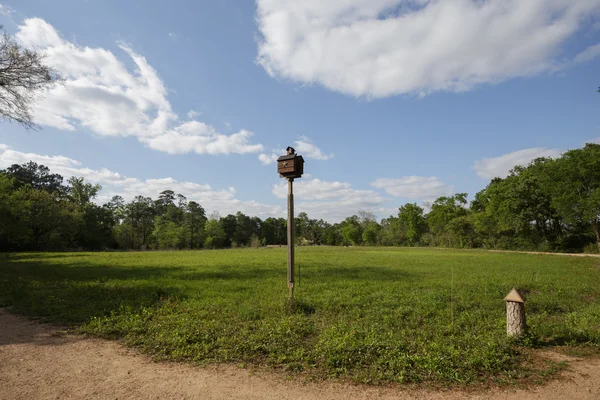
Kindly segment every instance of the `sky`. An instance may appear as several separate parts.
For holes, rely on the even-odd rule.
[[[171,189],[223,216],[238,211],[261,218],[286,216],[287,183],[277,175],[275,159],[291,144],[305,159],[304,176],[294,182],[296,211],[335,223],[364,209],[382,218],[397,214],[398,207],[406,203],[428,204],[438,197],[467,192],[471,198],[495,177],[505,177],[514,165],[525,165],[536,157],[557,157],[563,152],[600,139],[600,0],[260,0],[159,1],[0,0],[0,25],[24,47],[42,52],[65,80],[42,94],[33,108],[35,120],[43,129],[32,131],[5,121],[0,122],[0,168],[33,160],[66,177],[80,176],[103,187],[97,200],[100,204],[119,194],[129,201],[137,194],[156,198],[161,191]]]

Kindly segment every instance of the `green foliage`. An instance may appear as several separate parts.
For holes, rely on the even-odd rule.
[[[399,208],[398,221],[401,226],[401,230],[404,234],[407,244],[411,246],[420,243],[422,235],[427,232],[427,222],[424,216],[424,210],[415,203],[408,203]]]
[[[180,249],[185,248],[186,244],[185,227],[172,221],[166,217],[157,217],[155,225],[154,236],[157,242],[159,249]]]
[[[344,240],[345,244],[350,245],[356,246],[362,244],[362,238],[363,228],[360,223],[358,216],[355,215],[347,218],[340,224],[341,228],[341,234]]]
[[[285,282],[286,249],[243,249],[192,252],[22,253],[0,260],[0,306],[11,306],[16,311],[75,326],[83,333],[122,340],[159,358],[200,362],[238,362],[300,371],[315,377],[340,377],[368,383],[399,382],[421,382],[466,383],[484,380],[505,381],[522,375],[529,366],[520,346],[587,346],[595,352],[600,346],[600,277],[597,258],[531,255],[460,250],[368,247],[341,248],[309,246],[297,248],[296,260],[301,272],[294,303],[288,304]],[[504,296],[515,286],[526,295],[530,335],[520,344],[506,340]],[[219,226],[214,219],[206,224]]]
[[[453,196],[447,197],[440,197],[431,205],[431,210],[427,216],[427,223],[433,236],[434,241],[433,245],[443,247],[464,247],[462,241],[463,236],[469,236],[469,232],[462,232],[462,229],[466,226],[464,218],[468,215],[469,211],[466,207],[467,205],[467,193],[460,193]],[[451,224],[452,220],[462,217],[462,221]]]
[[[600,252],[600,145],[588,144],[583,149],[571,150],[555,160],[540,158],[525,166],[516,166],[506,178],[495,178],[468,203],[466,193],[440,197],[433,202],[428,213],[415,203],[402,205],[397,214],[377,222],[375,215],[366,211],[361,211],[339,223],[331,224],[321,219],[312,219],[302,211],[295,218],[295,245],[414,246],[503,249],[572,252],[590,251],[588,246],[594,242]],[[64,186],[62,176],[51,173],[47,167],[31,162],[0,171],[0,215],[4,224],[0,229],[0,250],[116,249],[190,249],[282,245],[287,243],[287,219],[270,217],[263,220],[239,212],[222,217],[214,216],[214,222],[208,223],[205,210],[201,205],[171,190],[162,191],[156,200],[139,195],[128,203],[118,195],[101,207],[92,202],[102,188],[72,176]]]
[[[560,158],[552,161],[549,166],[548,182],[552,195],[552,203],[566,223],[584,222],[589,223],[594,233],[597,245],[600,250],[600,144],[586,144],[583,149],[570,150]]]
[[[213,219],[207,221],[205,230],[206,232],[206,238],[204,243],[204,247],[210,249],[221,248],[225,246],[225,242],[227,238],[226,233],[217,220]]]

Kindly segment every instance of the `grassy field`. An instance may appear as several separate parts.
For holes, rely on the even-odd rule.
[[[0,259],[0,306],[9,306],[18,312],[76,326],[82,332],[103,337],[122,339],[159,358],[202,362],[233,362],[244,365],[265,365],[303,373],[315,377],[340,377],[362,382],[475,382],[483,380],[510,380],[523,374],[523,346],[583,345],[596,349],[600,346],[600,259],[592,258],[449,250],[394,248],[319,248],[298,248],[296,258],[300,273],[295,304],[291,311],[286,301],[286,248],[182,252],[110,253],[48,253],[12,254]],[[506,340],[504,297],[514,285],[526,295],[530,335],[517,344]]]

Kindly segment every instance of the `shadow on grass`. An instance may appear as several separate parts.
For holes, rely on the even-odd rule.
[[[197,281],[207,283],[223,290],[240,290],[239,285],[219,284],[219,280],[245,284],[249,281],[285,280],[286,270],[285,264],[278,266],[268,265],[248,268],[226,265],[202,268],[173,266],[149,267],[130,265],[110,265],[106,259],[95,262],[83,259],[80,254],[57,255],[53,254],[14,254],[7,260],[0,260],[0,307],[9,307],[16,312],[39,318],[43,321],[74,326],[83,324],[96,317],[104,317],[124,309],[136,313],[142,308],[155,306],[167,299],[179,301],[191,297],[189,281]],[[405,271],[375,266],[369,266],[348,268],[331,265],[307,266],[300,264],[303,279],[313,279],[326,284],[347,281],[376,281],[405,279],[409,274]],[[307,303],[297,303],[292,312],[309,315],[315,312],[314,305]]]
[[[186,296],[174,282],[165,283],[161,278],[179,274],[184,269],[180,267],[153,267],[145,268],[117,267],[78,261],[67,264],[62,264],[33,260],[28,255],[15,263],[16,257],[10,261],[0,263],[0,307],[9,307],[16,312],[40,318],[44,321],[72,325],[80,324],[94,317],[105,316],[120,308],[136,309],[142,307],[149,307],[166,298],[185,298]]]

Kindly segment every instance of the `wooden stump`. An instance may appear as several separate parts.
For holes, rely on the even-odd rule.
[[[507,319],[507,335],[512,337],[516,336],[520,336],[525,333],[526,327],[526,320],[524,303],[514,302],[509,301],[506,303]]]
[[[514,287],[509,294],[505,297],[507,317],[507,335],[511,337],[520,336],[526,332],[526,321],[524,300]]]

